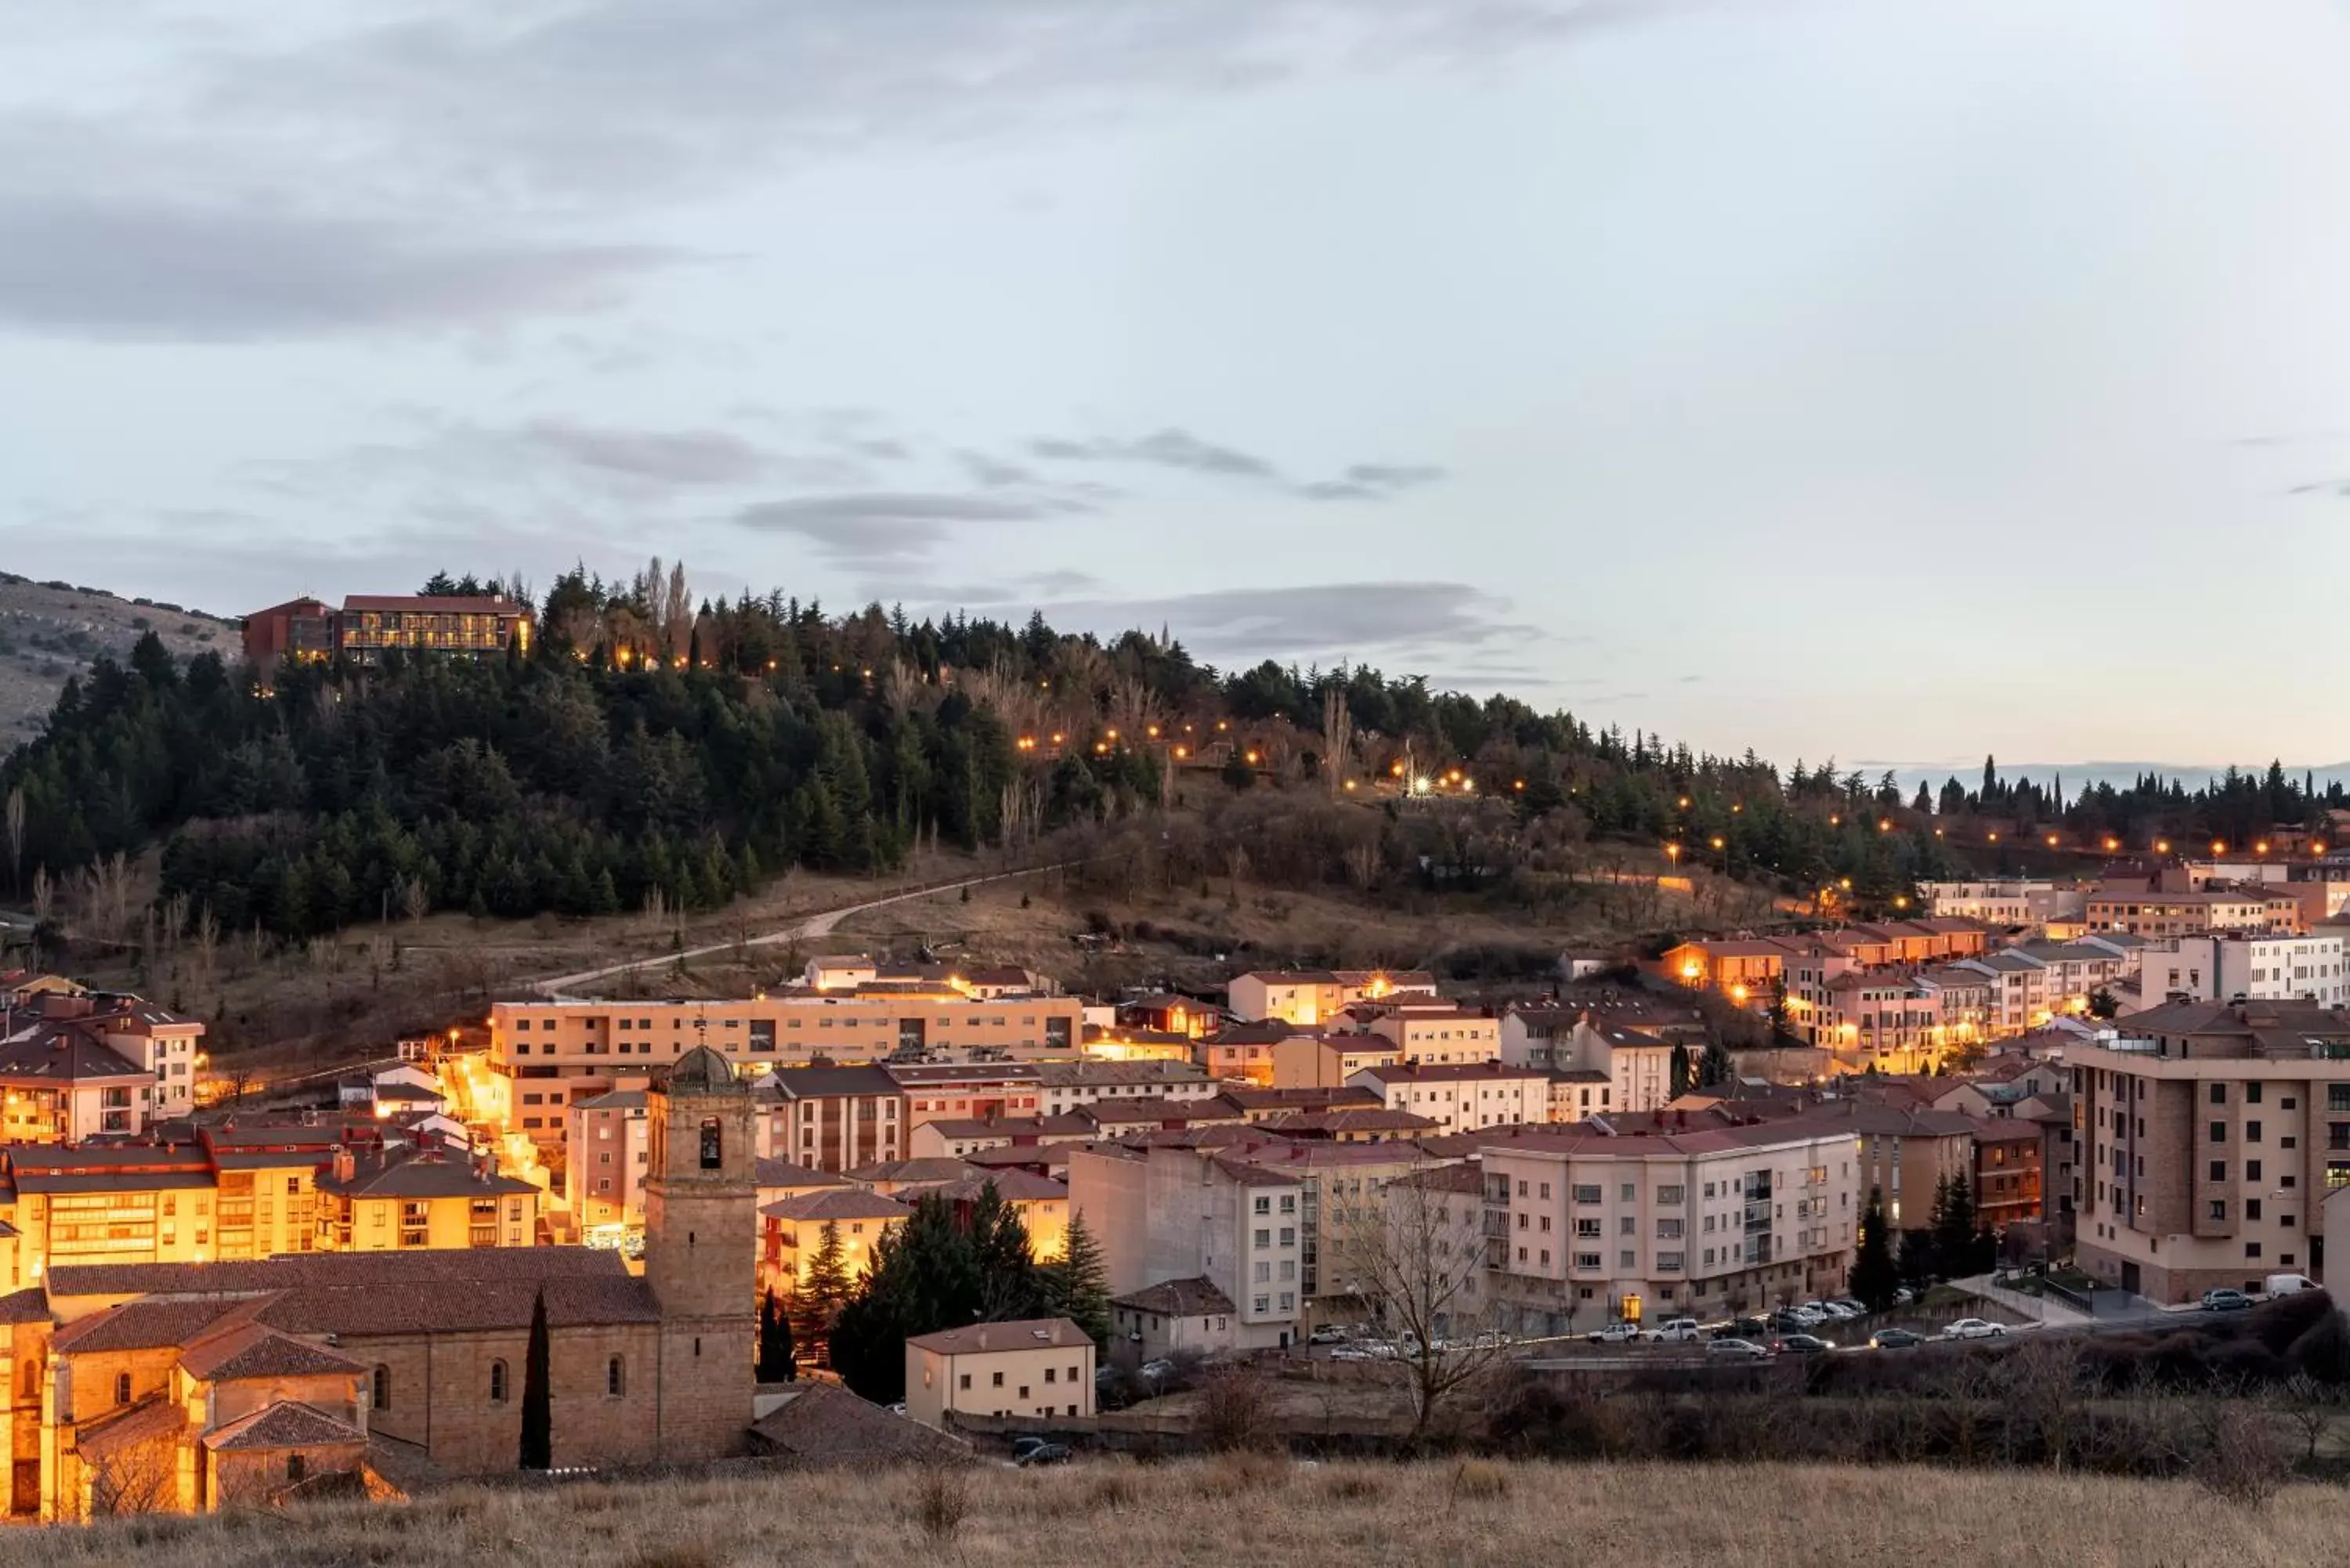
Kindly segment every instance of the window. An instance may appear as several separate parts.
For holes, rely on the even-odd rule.
[[[624,1358],[618,1355],[608,1357],[607,1370],[607,1389],[608,1397],[619,1397],[624,1396],[626,1386],[626,1376]]]
[[[720,1121],[715,1117],[706,1117],[701,1123],[700,1133],[699,1167],[704,1170],[717,1170],[723,1168],[723,1137]]]
[[[2263,1085],[2255,1082],[2248,1084],[2245,1087],[2244,1099],[2247,1105],[2258,1105],[2262,1103]]]
[[[492,1361],[489,1371],[489,1397],[492,1404],[504,1404],[508,1398],[508,1366],[502,1358]]]
[[[2257,1221],[2262,1218],[2262,1200],[2255,1199],[2244,1200],[2244,1218],[2249,1221]]]
[[[2209,1203],[2209,1219],[2214,1222],[2224,1222],[2226,1218],[2226,1204],[2224,1200],[2215,1199]]]
[[[1004,1374],[1001,1371],[997,1371],[992,1374],[992,1386],[1000,1387],[1004,1386]]]
[[[2245,1256],[2248,1261],[2257,1261],[2262,1257],[2262,1244],[2256,1241],[2247,1243],[2245,1249]]]
[[[1657,1191],[1657,1201],[1660,1206],[1674,1207],[1681,1205],[1685,1200],[1685,1187],[1680,1185],[1659,1186]]]
[[[1600,1186],[1594,1184],[1588,1185],[1576,1185],[1574,1189],[1574,1201],[1577,1204],[1596,1205],[1602,1201]]]
[[[131,1375],[128,1372],[118,1373],[115,1380],[114,1396],[117,1406],[128,1405],[131,1400],[132,1384]]]
[[[1575,1255],[1574,1264],[1575,1268],[1583,1270],[1598,1270],[1602,1265],[1601,1254],[1595,1252],[1579,1252]]]
[[[2213,1182],[2224,1182],[2227,1179],[2227,1161],[2214,1160],[2209,1164],[2209,1179]]]
[[[2213,1121],[2209,1124],[2209,1141],[2216,1145],[2226,1141],[2227,1125],[2224,1121]]]
[[[1637,1183],[1626,1182],[1619,1185],[1619,1200],[1626,1202],[1635,1201],[1637,1197]]]
[[[2251,1120],[2245,1123],[2244,1140],[2249,1143],[2257,1143],[2262,1141],[2262,1123],[2258,1120]]]
[[[1628,1272],[1637,1267],[1637,1252],[1627,1250],[1619,1251],[1619,1267]]]
[[[961,1390],[969,1391],[972,1386],[972,1375],[968,1373],[960,1374],[959,1383]]]
[[[2226,1085],[2215,1083],[2210,1085],[2209,1094],[2210,1103],[2213,1106],[2224,1106],[2227,1102]]]
[[[2245,1179],[2248,1182],[2258,1183],[2262,1179],[2262,1162],[2259,1160],[2247,1160],[2245,1167]]]
[[[374,1410],[388,1410],[392,1407],[390,1370],[387,1365],[378,1364],[374,1368],[372,1376],[370,1406]]]
[[[1253,1201],[1253,1211],[1257,1216],[1268,1215],[1271,1211],[1269,1196],[1257,1196]]]

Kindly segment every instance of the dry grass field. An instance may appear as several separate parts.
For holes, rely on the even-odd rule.
[[[20,1531],[0,1534],[0,1568],[265,1568],[368,1563],[437,1568],[498,1563],[528,1568],[724,1568],[822,1563],[828,1568],[893,1568],[917,1562],[966,1568],[1099,1568],[1103,1564],[1290,1568],[1332,1563],[1447,1568],[1571,1561],[1699,1568],[1878,1568],[1913,1563],[2113,1568],[2225,1563],[2236,1568],[2339,1562],[2350,1530],[2350,1492],[2302,1486],[2255,1510],[2222,1503],[2190,1483],[2126,1482],[2022,1472],[1970,1474],[1898,1469],[1544,1466],[1478,1461],[1315,1466],[1237,1456],[1149,1467],[1099,1460],[1042,1473],[988,1467],[956,1472],[764,1476],[535,1490],[462,1489],[400,1508],[345,1506],[277,1516],[111,1523],[77,1532]]]

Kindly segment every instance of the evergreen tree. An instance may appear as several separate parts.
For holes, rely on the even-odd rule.
[[[791,1326],[797,1345],[814,1360],[822,1356],[835,1323],[853,1291],[844,1264],[842,1245],[837,1221],[827,1221],[821,1230],[817,1250],[790,1302]]]
[[[1970,1175],[1961,1171],[1946,1179],[1943,1197],[1938,1201],[1934,1225],[1936,1251],[1945,1275],[1955,1279],[1982,1272],[1990,1265],[1990,1239],[1981,1231]]]
[[[1864,1217],[1857,1240],[1856,1256],[1849,1281],[1851,1293],[1873,1312],[1882,1312],[1892,1306],[1900,1281],[1881,1206],[1872,1199]]]
[[[1678,1047],[1672,1052],[1669,1064],[1669,1099],[1678,1099],[1691,1088],[1690,1064],[1687,1051]]]
[[[521,1417],[519,1468],[545,1471],[552,1469],[550,1338],[544,1289],[536,1294],[527,1339]]]
[[[1106,1263],[1081,1210],[1072,1215],[1066,1231],[1064,1255],[1043,1267],[1046,1310],[1052,1314],[1068,1318],[1086,1330],[1099,1347],[1107,1348],[1111,1325]]]
[[[793,1326],[771,1288],[763,1294],[760,1310],[755,1377],[759,1383],[781,1383],[796,1379]]]
[[[983,1321],[1014,1321],[1044,1315],[1048,1311],[1044,1282],[1034,1259],[1029,1239],[1016,1210],[1003,1199],[993,1180],[986,1183],[978,1200],[973,1204],[969,1231],[980,1290],[979,1317]]]
[[[1714,1088],[1729,1085],[1736,1075],[1734,1061],[1727,1047],[1719,1039],[1709,1043],[1705,1048],[1699,1068],[1698,1081],[1700,1087]]]

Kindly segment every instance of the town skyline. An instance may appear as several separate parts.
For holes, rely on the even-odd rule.
[[[525,571],[681,556],[714,588],[782,583],[828,604],[1047,616],[1104,633],[1170,621],[1204,660],[1363,661],[1737,753],[1939,759],[1963,713],[1971,753],[2183,759],[2350,756],[2350,719],[2321,675],[2277,668],[2262,626],[2321,615],[2339,543],[2350,314],[2324,283],[2350,265],[2350,230],[2327,196],[2350,127],[2331,76],[2342,20],[2316,5],[2223,18],[2191,5],[1936,5],[1618,4],[1090,6],[1076,24],[1046,0],[941,9],[929,28],[855,8],[694,4],[649,30],[623,5],[547,0],[495,25],[444,0],[357,3],[294,19],[247,0],[102,9],[44,0],[22,12],[26,67],[0,94],[0,323],[12,361],[0,549],[13,569],[237,613],[307,590],[398,591],[437,567]],[[2102,667],[2095,623],[2119,614],[2200,634],[2147,645],[2157,685],[2090,703],[1998,702],[1991,693]],[[2249,600],[2208,592],[2213,550],[2297,563]]]

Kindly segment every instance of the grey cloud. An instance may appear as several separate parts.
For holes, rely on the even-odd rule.
[[[733,515],[737,525],[756,532],[798,535],[837,562],[861,564],[909,563],[924,557],[948,540],[960,524],[1044,521],[1081,509],[1066,500],[952,493],[859,492],[799,497],[746,506]]]
[[[1259,658],[1288,655],[1358,656],[1375,650],[1452,650],[1530,640],[1540,635],[1534,627],[1510,619],[1507,602],[1461,583],[1369,582],[1209,591],[1159,598],[1064,601],[1045,607],[1054,619],[1110,630],[1167,623],[1190,647],[1212,658],[1229,654]]]
[[[1180,429],[1168,428],[1137,439],[1092,439],[1045,438],[1031,441],[1030,450],[1035,456],[1051,460],[1149,464],[1203,473],[1253,479],[1277,478],[1277,469],[1263,458],[1204,441]]]
[[[1358,485],[1393,491],[1418,487],[1436,483],[1447,477],[1447,471],[1438,465],[1358,463],[1348,468],[1344,476],[1347,481]]]
[[[1353,502],[1379,501],[1387,498],[1387,492],[1370,485],[1345,480],[1332,480],[1304,483],[1295,487],[1295,493],[1305,499],[1328,502]]]
[[[678,261],[678,254],[648,247],[505,244],[443,236],[401,224],[333,219],[269,208],[240,209],[0,196],[0,320],[36,331],[126,338],[219,340],[278,338],[378,328],[469,325],[519,314],[592,311],[613,304],[621,283]]]
[[[1020,464],[993,457],[983,452],[966,450],[957,452],[957,457],[975,482],[994,489],[1033,483],[1036,477],[1033,470]]]
[[[585,466],[679,484],[720,484],[743,483],[759,477],[770,467],[769,456],[755,445],[728,432],[709,431],[653,431],[588,427],[549,421],[526,426],[521,432],[523,439]]]

